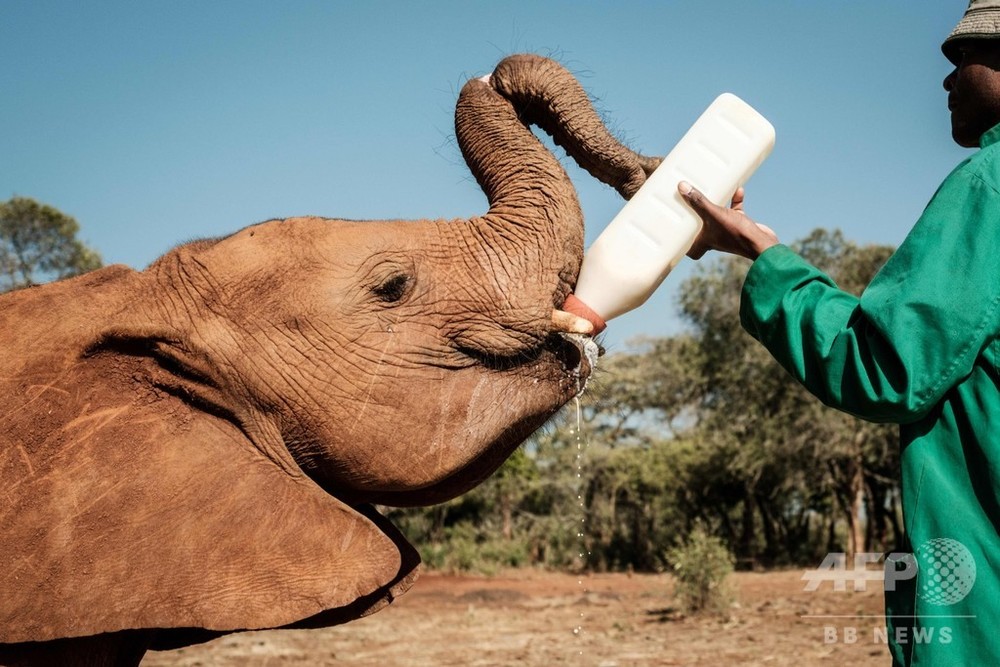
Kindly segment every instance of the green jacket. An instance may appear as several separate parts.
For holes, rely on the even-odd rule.
[[[868,420],[900,424],[904,522],[917,575],[892,585],[887,576],[886,605],[889,645],[896,665],[1000,665],[1000,464],[1000,142],[999,125],[982,136],[981,149],[959,165],[940,186],[913,230],[859,298],[839,290],[831,279],[781,244],[767,250],[752,264],[744,285],[741,306],[742,325],[799,381],[826,404]],[[909,568],[905,561],[895,566],[902,573]],[[855,625],[872,625],[861,618]]]

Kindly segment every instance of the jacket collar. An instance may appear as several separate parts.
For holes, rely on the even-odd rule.
[[[980,148],[985,148],[1000,141],[1000,123],[983,134],[980,140]]]

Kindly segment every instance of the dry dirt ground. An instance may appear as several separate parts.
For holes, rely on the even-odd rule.
[[[409,592],[377,614],[342,626],[320,630],[253,632],[227,636],[205,644],[167,652],[148,652],[141,667],[249,666],[264,667],[319,665],[350,667],[429,666],[558,665],[617,667],[664,665],[763,665],[783,667],[825,664],[886,667],[890,661],[881,635],[883,606],[880,581],[865,592],[835,592],[827,582],[816,592],[805,592],[801,569],[763,573],[737,573],[729,579],[736,598],[726,617],[685,617],[675,609],[672,579],[666,575],[594,575],[581,577],[533,571],[518,571],[491,577],[458,576],[424,573]]]

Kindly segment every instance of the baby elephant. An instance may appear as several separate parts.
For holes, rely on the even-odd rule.
[[[313,217],[270,220],[223,238],[176,247],[142,272],[115,265],[69,280],[0,296],[0,546],[0,664],[137,664],[146,650],[175,647],[246,629],[326,626],[375,612],[413,584],[420,557],[372,504],[402,506],[438,503],[469,490],[493,472],[511,451],[575,394],[591,370],[581,343],[591,324],[557,310],[575,285],[583,251],[583,220],[574,189],[561,165],[527,127],[538,124],[591,173],[629,198],[658,163],[624,148],[605,130],[578,83],[557,63],[534,55],[504,58],[490,77],[468,81],[456,102],[456,135],[465,159],[489,199],[489,212],[473,219],[361,222]]]

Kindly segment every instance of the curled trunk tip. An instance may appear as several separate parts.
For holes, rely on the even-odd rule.
[[[491,86],[512,103],[525,123],[539,125],[583,168],[596,178],[613,187],[626,199],[630,199],[660,162],[662,158],[646,156],[631,150],[611,134],[595,110],[587,94],[574,76],[559,63],[551,59],[532,54],[516,54],[503,59],[496,67],[490,78]]]

